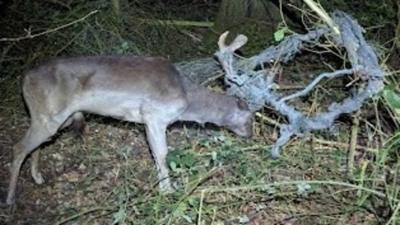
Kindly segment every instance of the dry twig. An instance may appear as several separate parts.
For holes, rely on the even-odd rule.
[[[0,42],[17,42],[22,40],[31,39],[44,35],[52,33],[68,27],[77,23],[84,21],[85,19],[98,12],[98,10],[93,10],[95,11],[92,11],[83,17],[81,18],[66,24],[62,25],[58,27],[52,28],[45,31],[34,34],[32,34],[30,29],[26,29],[26,34],[25,36],[17,37],[6,37],[0,38]]]

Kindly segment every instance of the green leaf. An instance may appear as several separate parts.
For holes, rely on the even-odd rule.
[[[281,30],[276,31],[274,34],[274,40],[278,42],[282,40],[284,37],[284,30],[281,29]]]
[[[177,168],[177,164],[173,161],[172,160],[169,164],[170,167],[173,172],[176,172]]]
[[[190,168],[190,167],[194,166],[195,162],[195,160],[194,155],[190,154],[185,155],[182,159],[181,162],[186,168]]]
[[[400,109],[400,96],[393,91],[394,90],[389,89],[385,89],[383,92],[383,95],[385,99],[391,108],[392,107],[394,109]]]
[[[274,33],[274,40],[277,42],[279,42],[284,39],[285,35],[286,32],[287,34],[288,28],[286,27],[282,27],[284,28],[281,28]]]

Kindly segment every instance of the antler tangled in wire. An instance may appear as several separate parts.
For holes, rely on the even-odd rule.
[[[289,123],[281,126],[280,135],[272,149],[272,157],[278,157],[280,148],[289,141],[291,137],[295,135],[300,136],[309,131],[325,129],[333,126],[333,122],[342,114],[357,111],[366,100],[376,95],[383,87],[384,71],[380,68],[376,54],[371,47],[365,40],[362,34],[362,29],[356,21],[343,12],[338,11],[333,13],[333,18],[340,31],[340,35],[334,34],[329,27],[318,28],[304,35],[296,34],[288,37],[276,46],[269,47],[257,55],[247,59],[238,59],[233,53],[247,42],[247,37],[243,35],[238,35],[230,45],[225,45],[225,40],[228,34],[227,32],[221,35],[218,43],[219,49],[216,54],[226,74],[225,81],[228,86],[228,94],[237,96],[247,101],[252,111],[258,110],[266,104],[270,105],[278,112],[287,117]],[[305,44],[316,43],[323,35],[332,35],[334,44],[338,47],[342,47],[346,50],[351,67],[335,71],[320,74],[302,90],[287,96],[283,96],[274,90],[274,76],[276,72],[272,69],[263,69],[266,63],[277,61],[286,62],[294,58],[296,53],[302,50]],[[331,103],[326,112],[322,112],[310,117],[299,111],[288,103],[291,99],[307,95],[322,79],[356,75],[366,82],[356,93],[340,102]]]

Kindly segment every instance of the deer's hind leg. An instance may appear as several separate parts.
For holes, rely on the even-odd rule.
[[[85,128],[85,123],[83,115],[81,112],[76,112],[65,121],[61,127],[60,130],[72,125],[74,131],[77,135],[82,136],[84,132]],[[39,165],[40,155],[40,151],[35,151],[32,153],[31,168],[31,174],[36,184],[40,184],[44,183],[44,180],[40,172]]]
[[[31,120],[31,124],[28,130],[22,140],[16,144],[13,148],[13,161],[11,167],[11,174],[7,198],[6,201],[7,204],[13,204],[15,197],[15,191],[20,170],[22,164],[28,155],[33,152],[36,148],[46,141],[57,132],[58,128],[61,126],[68,116],[61,115],[52,117],[46,116],[44,120],[44,115],[41,115],[41,117],[36,117],[32,116]],[[42,183],[43,179],[38,170],[37,165],[38,156],[37,154],[33,160],[34,167],[32,173],[36,183]]]

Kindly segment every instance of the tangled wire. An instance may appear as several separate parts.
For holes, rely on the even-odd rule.
[[[247,101],[252,111],[260,110],[266,104],[270,105],[278,112],[286,117],[290,123],[280,126],[280,136],[272,148],[272,157],[278,157],[280,153],[280,148],[294,136],[301,136],[308,132],[332,127],[335,120],[342,114],[354,112],[358,110],[366,100],[378,94],[384,85],[384,71],[379,65],[377,56],[371,47],[365,40],[362,34],[363,29],[353,18],[341,11],[335,11],[332,18],[340,30],[340,35],[335,34],[329,27],[318,28],[303,35],[297,34],[288,37],[276,46],[269,47],[257,55],[247,59],[237,58],[233,53],[247,42],[247,37],[243,35],[238,35],[230,45],[224,45],[227,32],[221,35],[219,41],[219,50],[216,55],[225,73],[225,82],[229,88],[227,90],[228,94],[237,96]],[[275,61],[286,62],[293,59],[296,53],[300,52],[306,44],[317,43],[322,36],[332,36],[335,45],[346,49],[351,68],[344,69],[320,74],[302,90],[284,97],[274,90],[274,77],[277,72],[273,69],[264,69],[265,64]],[[326,112],[322,112],[310,117],[299,111],[287,102],[301,96],[307,95],[322,79],[330,79],[345,76],[355,76],[363,80],[365,84],[360,87],[352,96],[346,98],[341,102],[332,102]]]

